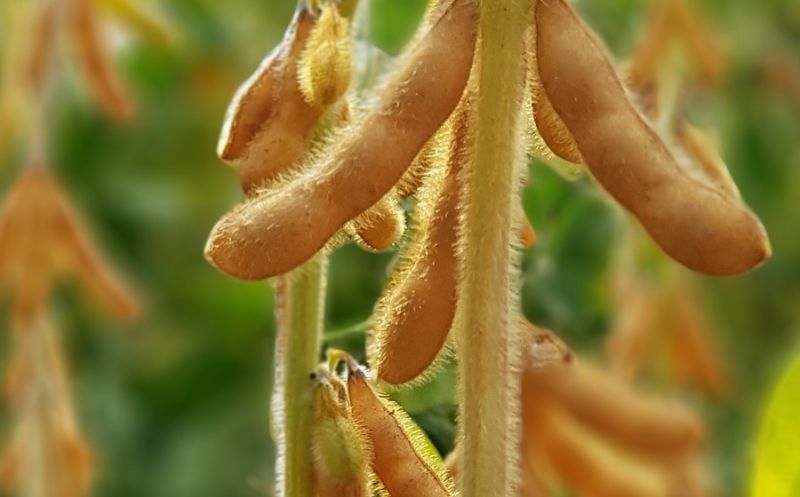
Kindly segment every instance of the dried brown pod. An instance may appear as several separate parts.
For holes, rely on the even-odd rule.
[[[94,96],[109,115],[119,119],[127,119],[133,116],[134,110],[134,103],[123,86],[106,50],[106,45],[102,39],[96,11],[91,0],[70,0],[66,2],[67,12],[67,28],[78,62],[82,68],[82,73]]]
[[[123,319],[131,319],[140,313],[137,301],[92,245],[85,227],[61,188],[44,167],[27,167],[9,193],[0,212],[0,284],[13,291],[17,308],[33,315],[41,309],[55,279],[65,272],[76,277],[96,300],[111,313]]]
[[[249,145],[264,125],[280,112],[281,106],[277,105],[281,92],[293,92],[295,98],[290,98],[289,104],[294,104],[298,101],[296,97],[300,97],[300,102],[304,102],[296,82],[297,61],[302,53],[314,22],[314,17],[308,9],[299,6],[281,44],[270,54],[266,57],[254,74],[238,89],[228,109],[218,146],[218,154],[224,160],[231,161],[241,159]],[[306,111],[299,117],[305,117]]]
[[[546,466],[564,484],[587,497],[669,497],[669,487],[667,479],[661,474],[633,460],[621,457],[585,428],[555,408],[545,408],[541,405],[533,422],[525,422],[525,437],[535,446],[534,451],[537,458],[546,460]],[[531,411],[527,410],[526,416],[530,420]]]
[[[417,211],[415,233],[395,269],[388,287],[377,306],[376,326],[374,331],[376,348],[374,362],[380,380],[393,385],[400,385],[413,381],[430,368],[444,347],[456,313],[459,265],[457,251],[460,207],[463,203],[462,171],[468,163],[471,140],[471,114],[469,105],[463,104],[450,122],[445,135],[449,143],[444,165],[438,173],[445,177],[433,182],[424,194]]]
[[[719,81],[725,69],[725,58],[722,48],[710,28],[706,26],[700,15],[684,0],[663,0],[657,4],[644,30],[644,35],[629,65],[628,82],[637,91],[650,87],[661,79],[661,71],[665,71],[672,51],[679,47],[697,75],[696,79],[705,84],[711,84]]]
[[[709,336],[711,327],[696,304],[687,295],[677,297],[674,309],[678,326],[668,336],[671,341],[668,351],[672,373],[678,381],[695,386],[718,397],[723,397],[729,392],[730,382],[729,374],[720,357],[717,348]]]
[[[687,463],[696,457],[701,429],[696,419],[679,405],[644,397],[611,377],[576,360],[567,347],[550,332],[537,329],[524,321],[526,345],[522,385],[523,423],[523,451],[539,472],[546,467],[564,484],[584,495],[595,497],[616,496],[672,496],[677,481],[684,477]]]
[[[212,231],[205,252],[210,262],[228,274],[246,280],[263,279],[285,273],[306,261],[316,253],[348,222],[368,209],[386,195],[402,176],[425,143],[442,125],[460,100],[470,72],[477,32],[477,5],[475,0],[453,0],[446,7],[442,16],[407,54],[399,69],[381,94],[374,109],[348,129],[322,154],[318,162],[306,168],[274,189],[267,189],[249,199],[222,218]]]
[[[720,398],[730,390],[730,375],[713,339],[717,332],[698,302],[698,293],[687,273],[662,258],[653,258],[647,251],[653,249],[644,235],[632,229],[623,240],[623,253],[627,257],[620,258],[615,274],[617,288],[615,298],[616,315],[606,342],[606,350],[612,368],[617,375],[629,381],[633,380],[644,374],[656,371],[667,375],[667,379],[675,384],[692,387]],[[646,260],[650,277],[644,278],[644,266],[638,263],[639,259]],[[659,367],[647,369],[652,363],[658,363]]]
[[[38,5],[34,15],[33,24],[30,34],[30,48],[27,54],[26,67],[26,82],[32,92],[40,95],[51,66],[55,44],[53,40],[57,35],[59,8],[60,2],[49,0]]]
[[[78,429],[70,396],[68,375],[52,328],[44,315],[28,316],[15,313],[12,320],[15,346],[12,374],[16,382],[10,398],[15,420],[12,437],[0,462],[0,486],[16,491],[22,483],[43,497],[87,497],[94,475],[94,464],[90,450]]]
[[[330,107],[343,96],[350,82],[351,63],[349,59],[350,42],[349,21],[341,17],[334,2],[323,5],[323,11],[318,18],[303,4],[299,5],[282,43],[268,56],[257,70],[237,92],[229,108],[218,146],[219,157],[236,163],[243,189],[249,195],[300,164],[307,151],[307,145],[317,124]]]
[[[529,339],[533,344],[529,346],[527,365],[523,374],[523,399],[527,398],[533,400],[544,397],[568,409],[572,416],[623,446],[641,455],[649,455],[655,457],[678,457],[696,450],[700,442],[702,430],[694,416],[680,405],[643,397],[610,376],[573,360],[565,346],[559,342],[554,343],[549,334],[526,325]],[[546,351],[550,358],[543,358],[542,350]]]
[[[612,439],[617,444],[641,455],[656,457],[680,457],[697,449],[701,436],[701,428],[692,414],[680,406],[635,395],[630,389],[612,378],[581,364],[576,363],[560,370],[556,369],[547,373],[525,374],[525,386],[547,396],[565,408],[582,423]]]
[[[393,497],[449,497],[453,494],[443,474],[438,473],[423,456],[408,431],[409,421],[405,420],[400,408],[379,397],[369,384],[363,371],[353,362],[349,360],[347,386],[353,417],[365,430],[366,437],[372,446],[374,455],[372,468],[383,487]]]
[[[601,44],[590,30],[563,0],[537,1],[535,12],[537,70],[544,89],[558,115],[570,131],[587,166],[597,180],[617,201],[634,214],[665,252],[690,269],[712,275],[735,275],[752,269],[770,257],[770,247],[762,225],[752,212],[737,198],[732,198],[723,191],[698,181],[681,168],[670,151],[630,102]]]
[[[435,146],[436,140],[436,135],[433,136],[419,152],[413,162],[397,184],[396,189],[400,198],[406,198],[414,196],[423,185],[427,172],[431,170],[433,166],[432,164],[436,156]]]

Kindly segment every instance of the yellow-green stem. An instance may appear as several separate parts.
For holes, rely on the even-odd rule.
[[[327,270],[327,255],[320,253],[313,259],[294,271],[277,279],[278,338],[276,348],[276,386],[273,399],[273,412],[278,440],[278,457],[277,468],[279,497],[313,497],[312,483],[311,428],[313,420],[313,392],[309,374],[315,370],[318,362],[324,312],[324,299]]]
[[[518,447],[520,424],[518,361],[519,353],[516,314],[517,255],[512,246],[512,216],[517,198],[517,185],[522,159],[520,130],[525,68],[525,33],[532,17],[531,0],[481,0],[480,45],[477,63],[479,92],[477,101],[473,161],[467,184],[467,202],[463,227],[463,265],[459,311],[458,341],[460,410],[459,442],[462,455],[459,484],[462,497],[513,497],[519,481]]]

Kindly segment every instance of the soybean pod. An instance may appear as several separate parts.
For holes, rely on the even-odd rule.
[[[349,221],[361,214],[384,197],[403,175],[422,147],[449,116],[461,98],[471,69],[477,33],[477,0],[452,0],[430,30],[411,51],[378,100],[376,107],[344,133],[319,159],[275,190],[265,189],[224,216],[213,229],[206,247],[206,257],[222,271],[241,279],[259,280],[285,273],[311,258]]]
[[[670,151],[631,103],[600,42],[563,0],[539,0],[535,7],[536,59],[539,79],[555,111],[567,127],[591,173],[610,194],[636,217],[666,253],[690,269],[712,275],[732,275],[745,272],[759,265],[770,256],[770,247],[763,227],[754,214],[737,198],[694,179],[682,169]]]

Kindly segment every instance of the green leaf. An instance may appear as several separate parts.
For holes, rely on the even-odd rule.
[[[760,432],[756,454],[756,461],[752,483],[751,497],[797,497],[800,493],[800,419],[800,356],[798,356],[780,380],[765,411]]]

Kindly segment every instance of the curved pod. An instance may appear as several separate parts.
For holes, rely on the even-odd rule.
[[[241,279],[258,280],[285,273],[311,258],[349,221],[364,212],[381,199],[403,175],[421,148],[442,125],[459,102],[471,69],[477,33],[477,0],[452,0],[441,17],[409,55],[381,96],[375,109],[350,129],[343,140],[333,145],[319,162],[276,189],[263,191],[223,217],[213,230],[206,247],[207,258],[222,271]]]
[[[422,458],[407,434],[398,418],[400,408],[386,403],[377,396],[360,369],[349,367],[349,371],[347,384],[353,418],[365,429],[366,437],[373,448],[373,470],[391,497],[450,497],[451,493],[439,474]]]
[[[554,109],[571,133],[586,164],[599,183],[628,210],[632,212],[665,252],[690,269],[712,275],[736,275],[756,267],[770,256],[769,242],[761,223],[737,198],[695,180],[682,170],[666,146],[631,104],[601,44],[563,0],[537,1],[535,12],[537,61],[540,79]]]

